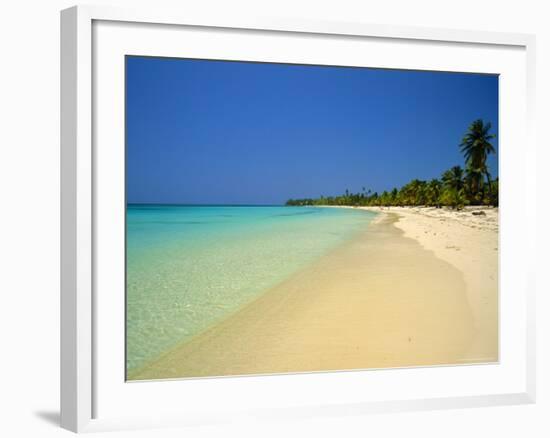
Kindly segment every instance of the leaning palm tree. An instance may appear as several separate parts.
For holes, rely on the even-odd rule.
[[[490,122],[486,123],[481,119],[477,119],[470,126],[460,145],[461,151],[464,155],[466,162],[466,166],[469,176],[470,188],[473,193],[477,193],[482,185],[482,179],[484,175],[490,188],[491,182],[490,176],[486,162],[488,155],[496,152],[494,147],[491,143],[491,140],[495,139],[497,135],[489,133],[492,126]]]

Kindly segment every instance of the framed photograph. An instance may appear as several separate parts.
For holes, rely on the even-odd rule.
[[[534,203],[535,145],[533,140],[534,36],[526,35],[314,21],[211,16],[79,6],[61,11],[62,157],[61,424],[70,431],[86,431],[199,424],[254,419],[275,419],[377,412],[528,403],[535,401],[534,338],[534,247],[536,236]]]

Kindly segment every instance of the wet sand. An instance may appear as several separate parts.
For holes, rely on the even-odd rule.
[[[397,225],[404,219],[396,213],[382,215],[352,242],[338,248],[272,289],[230,317],[188,341],[176,346],[151,364],[130,374],[128,380],[300,372],[452,364],[496,361],[496,347],[479,344],[480,331],[485,329],[477,319],[479,315],[469,299],[465,275],[453,265],[405,234]]]
[[[481,361],[494,362],[498,360],[498,233],[499,224],[498,208],[482,207],[468,207],[460,211],[441,208],[418,207],[398,208],[392,207],[388,212],[398,215],[399,221],[395,224],[409,237],[415,239],[426,249],[431,251],[439,258],[446,261],[462,272],[465,280],[467,298],[473,311],[476,335],[464,360],[468,362],[477,362]],[[476,216],[471,212],[484,212]]]

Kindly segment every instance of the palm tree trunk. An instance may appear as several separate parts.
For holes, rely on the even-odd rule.
[[[491,197],[492,196],[491,181],[489,172],[486,172],[486,177],[488,185],[488,189],[489,197]]]

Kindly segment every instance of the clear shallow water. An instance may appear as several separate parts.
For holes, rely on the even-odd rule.
[[[176,344],[189,338],[232,313],[287,277],[303,268],[338,245],[348,240],[365,227],[375,214],[359,210],[347,209],[302,207],[188,206],[128,205],[127,213],[127,369],[131,370],[145,364]]]

